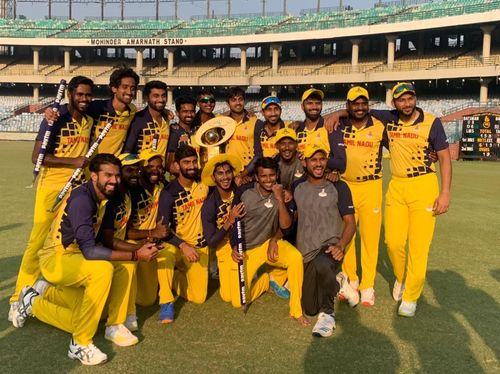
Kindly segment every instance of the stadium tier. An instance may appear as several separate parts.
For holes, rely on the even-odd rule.
[[[73,38],[77,39],[100,38],[127,38],[172,37],[191,38],[211,36],[260,34],[265,33],[282,33],[330,29],[369,25],[414,21],[476,13],[481,13],[497,10],[500,6],[500,0],[450,0],[412,5],[408,5],[403,1],[398,5],[385,6],[356,10],[352,9],[328,12],[310,13],[299,16],[290,16],[286,15],[231,18],[200,19],[187,21],[177,20],[108,20],[98,21],[90,20],[78,22],[73,20],[64,21],[58,20],[47,20],[31,21],[22,19],[10,20],[0,20],[0,37],[31,38]]]

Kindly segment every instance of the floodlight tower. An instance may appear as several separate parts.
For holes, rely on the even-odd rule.
[[[15,0],[0,0],[0,18],[14,18],[16,17],[16,13],[15,8],[16,7]]]

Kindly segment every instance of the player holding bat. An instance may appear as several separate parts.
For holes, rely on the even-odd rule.
[[[246,212],[244,206],[239,199],[239,191],[234,182],[235,175],[241,173],[242,165],[238,158],[229,154],[221,154],[211,158],[204,167],[202,174],[202,182],[209,187],[215,186],[202,206],[202,214],[203,232],[210,248],[216,252],[219,271],[220,289],[220,297],[227,302],[231,302],[234,307],[239,307],[243,304],[241,300],[241,292],[236,292],[231,283],[231,274],[233,266],[233,261],[231,257],[232,250],[228,234],[235,224],[237,220],[242,218]],[[269,276],[265,274],[257,282],[261,285],[253,289],[262,290],[246,297],[246,302],[251,302],[268,288]]]
[[[54,121],[48,121],[47,126],[40,149],[38,155],[33,172],[33,183],[35,182],[41,168],[46,152],[49,140],[50,140],[51,134],[52,129]],[[52,110],[57,113],[59,110],[60,103],[63,97],[66,86],[66,80],[62,79],[60,82],[54,103],[52,106]]]
[[[39,275],[39,266],[37,252],[42,247],[56,213],[50,211],[51,205],[66,182],[77,168],[85,167],[89,161],[84,156],[89,147],[89,142],[93,121],[91,117],[86,114],[92,99],[93,81],[86,77],[78,76],[71,79],[68,85],[69,103],[60,107],[59,117],[52,125],[51,136],[48,142],[45,156],[43,161],[36,192],[33,226],[28,243],[23,256],[16,284],[16,289],[10,300],[9,321],[12,317],[12,312],[15,308],[21,288],[26,285],[33,285]],[[37,161],[45,133],[49,125],[47,120],[43,120],[36,139],[32,155],[33,164]]]

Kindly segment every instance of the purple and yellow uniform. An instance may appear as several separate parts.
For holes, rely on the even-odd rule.
[[[184,188],[177,179],[163,189],[160,196],[158,216],[163,218],[164,222],[169,223],[172,233],[167,239],[168,246],[158,255],[164,259],[158,261],[159,274],[161,267],[166,279],[160,279],[160,284],[165,281],[172,286],[167,288],[160,287],[160,304],[168,303],[174,300],[171,290],[175,289],[177,294],[189,301],[199,304],[203,303],[207,297],[208,277],[208,247],[203,232],[201,213],[203,204],[208,194],[208,186],[202,183],[194,182],[190,188]],[[195,248],[199,255],[199,261],[191,263],[184,258],[179,247],[182,243],[186,243]],[[183,262],[185,270],[174,271],[174,267],[177,262]]]
[[[186,131],[184,128],[177,124],[172,124],[170,127],[170,133],[167,148],[167,153],[174,153],[176,149],[182,145],[189,145],[195,148],[198,153],[200,148],[195,139],[195,134],[198,129],[193,127],[190,131]]]
[[[96,150],[95,154],[106,153],[110,153],[118,157],[121,153],[134,116],[137,111],[136,107],[131,103],[126,110],[122,112],[117,112],[112,105],[112,99],[107,100],[96,100],[92,101],[88,110],[88,114],[95,119],[95,125],[92,132],[91,142],[93,143],[100,134],[110,119],[114,120],[111,130],[110,130]]]
[[[130,128],[123,150],[123,153],[132,153],[139,154],[142,150],[151,149],[156,146],[154,150],[162,155],[166,156],[167,147],[169,136],[169,121],[166,115],[162,116],[161,123],[156,122],[151,115],[148,107],[136,113],[132,122]],[[155,139],[157,140],[155,145]]]
[[[229,239],[228,231],[225,230],[223,226],[228,218],[231,208],[239,203],[238,190],[233,191],[229,199],[223,201],[217,188],[215,187],[203,204],[202,211],[202,216],[203,232],[209,247],[215,249],[218,263],[220,286],[220,296],[226,302],[231,302],[232,298],[230,281],[230,277],[233,261],[231,255],[232,250]],[[235,297],[239,298],[239,292]]]
[[[342,266],[343,270],[348,276],[351,283],[358,284],[360,290],[373,288],[375,280],[379,246],[380,230],[382,219],[382,153],[386,140],[385,125],[374,117],[368,116],[366,124],[359,129],[352,125],[350,119],[342,119],[340,127],[343,134],[348,163],[345,171],[341,176],[351,190],[355,211],[355,219],[359,227],[361,242],[360,254],[361,258],[362,279],[360,285],[356,265],[356,253],[355,236],[347,247]]]
[[[408,302],[414,302],[419,298],[423,290],[427,265],[428,255],[435,225],[435,216],[433,212],[433,205],[439,194],[439,186],[433,163],[430,157],[430,152],[434,150],[438,152],[449,147],[441,120],[417,108],[419,115],[415,122],[405,122],[399,118],[397,111],[379,111],[372,110],[370,113],[385,123],[391,156],[390,163],[392,177],[386,194],[384,227],[386,244],[396,279],[399,283],[403,283],[403,279],[406,271],[405,287],[402,299]],[[408,255],[410,259],[407,263],[405,248],[408,240]]]
[[[226,153],[233,155],[238,158],[244,168],[251,162],[254,157],[254,133],[257,117],[253,116],[250,116],[246,110],[242,120],[236,124],[235,132],[226,144]]]
[[[55,216],[50,210],[59,193],[74,172],[74,168],[66,167],[49,167],[43,166],[40,173],[36,192],[33,225],[29,240],[22,259],[16,284],[16,289],[10,300],[11,303],[17,301],[21,290],[24,286],[33,284],[38,278],[40,272],[37,252],[42,248]],[[73,158],[84,156],[89,147],[89,142],[93,121],[90,116],[83,116],[80,123],[73,119],[68,111],[67,104],[60,107],[60,117],[53,125],[46,153],[58,157]],[[41,124],[36,140],[41,142],[48,127],[48,122],[44,119]],[[80,179],[77,183],[81,183]]]
[[[155,186],[152,193],[140,186],[130,189],[132,211],[129,222],[129,227],[139,230],[153,230],[156,226],[160,195],[163,188],[163,184],[158,182]],[[132,294],[137,304],[146,306],[154,304],[158,294],[159,268],[156,261],[137,263],[137,269],[136,280],[133,284],[132,289]],[[160,280],[160,290],[163,286]]]
[[[47,289],[43,296],[35,299],[32,311],[38,319],[72,334],[75,343],[83,345],[91,344],[109,293],[112,287],[123,292],[115,292],[116,297],[108,303],[110,312],[106,325],[119,324],[125,322],[126,314],[119,315],[119,305],[126,294],[126,287],[122,286],[129,281],[127,273],[122,267],[114,267],[111,261],[93,259],[93,252],[99,247],[96,242],[96,236],[101,227],[112,228],[114,222],[110,219],[104,220],[107,200],[99,201],[91,180],[73,190],[58,212],[44,246],[39,252],[41,274],[52,286]],[[105,251],[111,253],[111,249],[100,247],[100,252]]]

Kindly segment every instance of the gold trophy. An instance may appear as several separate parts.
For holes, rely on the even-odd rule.
[[[226,143],[235,132],[236,123],[232,118],[224,116],[219,116],[211,119],[206,122],[196,131],[195,138],[196,143],[200,146],[200,164],[202,168],[211,157],[225,152]]]

